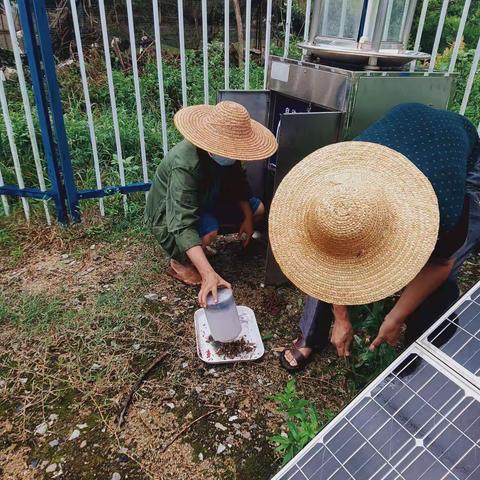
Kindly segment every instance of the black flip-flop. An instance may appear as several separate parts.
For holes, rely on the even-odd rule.
[[[280,363],[282,367],[291,373],[297,372],[303,370],[312,360],[315,352],[314,348],[308,357],[307,357],[298,349],[306,347],[308,346],[305,343],[304,339],[301,335],[297,340],[294,341],[290,347],[285,348],[283,352],[281,352],[280,357]],[[298,364],[294,366],[289,363],[285,357],[285,353],[287,350],[291,352],[293,357]]]

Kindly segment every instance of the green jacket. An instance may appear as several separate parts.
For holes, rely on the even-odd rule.
[[[186,261],[185,252],[194,246],[202,244],[197,229],[197,223],[202,210],[218,202],[237,202],[250,199],[251,193],[241,163],[237,161],[232,167],[219,167],[204,150],[198,149],[188,141],[183,140],[172,149],[162,161],[156,170],[147,199],[145,213],[145,219],[156,238],[171,258],[181,261]]]

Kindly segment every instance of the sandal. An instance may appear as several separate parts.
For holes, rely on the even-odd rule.
[[[189,281],[187,280],[178,273],[170,266],[169,267],[168,265],[166,274],[173,278],[188,286],[197,286],[201,285],[201,281],[195,282]]]
[[[302,370],[312,361],[315,351],[312,347],[312,351],[308,357],[303,354],[299,349],[307,346],[303,337],[301,336],[291,344],[292,346],[283,350],[280,355],[280,362],[283,368],[292,373]],[[294,366],[289,363],[285,356],[285,351],[290,351],[297,364]]]

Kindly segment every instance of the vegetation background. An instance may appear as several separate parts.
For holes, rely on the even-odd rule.
[[[68,137],[78,188],[96,188],[91,147],[69,5],[65,0],[50,0],[48,4],[62,97]],[[95,123],[95,130],[104,185],[118,185],[119,179],[112,116],[100,35],[97,2],[78,0],[86,64]],[[117,45],[111,49],[115,90],[118,108],[120,130],[127,182],[141,181],[141,161],[125,3],[113,0],[106,1],[110,38]],[[163,155],[158,84],[151,18],[151,0],[134,0],[134,9],[148,166],[150,176]],[[180,139],[173,125],[172,116],[182,106],[176,1],[161,0],[162,20],[163,62],[169,142],[170,147]],[[188,104],[203,104],[203,59],[201,49],[201,0],[188,0],[184,2],[187,54]],[[223,17],[223,1],[208,1],[209,41],[209,82],[210,102],[215,102],[217,90],[224,88]],[[26,186],[37,186],[32,152],[24,115],[18,83],[14,75],[6,84],[10,112]],[[480,30],[480,0],[473,0],[456,67],[459,75],[451,108],[455,111],[459,110]],[[231,9],[230,89],[244,88],[244,71],[242,46],[245,17],[245,1],[233,0]],[[261,50],[264,41],[266,0],[252,0],[252,43],[250,71],[250,89],[263,88],[263,56]],[[447,70],[464,3],[464,0],[451,0],[449,6],[437,66]],[[275,0],[273,5],[271,54],[283,54],[286,6],[284,2]],[[303,38],[305,0],[293,0],[290,57],[300,57],[300,51],[295,44]],[[6,183],[16,183],[9,145],[4,123],[0,121],[0,167]],[[436,31],[442,0],[431,0],[421,46],[424,51],[431,51]],[[466,115],[477,126],[480,122],[480,86],[477,73]],[[116,212],[120,207],[120,200],[115,197],[106,199],[106,208]],[[128,207],[136,211],[142,209],[143,195],[136,195]],[[13,66],[12,58],[4,51],[0,51],[4,66]],[[89,208],[93,202],[83,202],[82,208]],[[37,124],[37,134],[41,145],[39,129]],[[423,2],[418,1],[418,10]]]

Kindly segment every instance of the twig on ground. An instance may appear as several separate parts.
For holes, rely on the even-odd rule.
[[[195,424],[201,420],[209,416],[222,408],[221,406],[218,407],[204,414],[192,421],[184,427],[172,437],[168,443],[164,445],[161,451],[163,453],[182,435],[187,431]]]
[[[118,426],[119,428],[123,425],[126,414],[131,403],[134,395],[146,378],[157,365],[162,362],[164,358],[168,355],[168,352],[165,352],[154,359],[142,373],[133,386],[130,391],[128,395],[123,402],[123,406],[120,412],[118,419]]]

